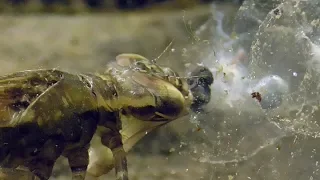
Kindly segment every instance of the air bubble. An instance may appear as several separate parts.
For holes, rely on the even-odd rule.
[[[276,75],[270,75],[261,79],[253,88],[254,92],[259,92],[261,95],[262,99],[260,103],[261,107],[264,109],[273,109],[279,107],[282,103],[282,96],[288,93],[288,85],[286,81],[285,81],[280,77]]]
[[[296,77],[297,77],[298,73],[297,75],[297,72],[293,72],[293,76]]]

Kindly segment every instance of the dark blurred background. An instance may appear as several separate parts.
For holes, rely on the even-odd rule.
[[[162,6],[167,9],[181,8],[185,8],[199,5],[200,4],[206,4],[214,2],[228,2],[241,4],[244,0],[76,0],[16,0],[4,0],[1,4],[1,11],[9,11],[8,7],[19,9],[23,11],[30,12],[35,11],[33,12],[58,11],[64,11],[70,13],[85,11],[89,11],[93,12],[102,11],[109,10],[107,11],[118,10],[141,10],[147,8],[155,8],[159,9],[161,5]],[[23,8],[20,6],[24,6]]]

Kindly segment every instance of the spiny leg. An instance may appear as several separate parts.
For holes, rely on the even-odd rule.
[[[123,148],[123,146],[119,147],[112,149],[112,151],[114,158],[115,163],[116,179],[119,180],[128,180],[128,176],[127,161],[126,154]]]
[[[38,180],[47,180],[51,177],[53,167],[56,161],[61,154],[64,148],[63,143],[62,145],[61,140],[57,139],[49,139],[44,145],[43,147],[38,154],[33,157],[26,165],[32,173],[36,176],[38,176],[33,179]]]
[[[84,180],[86,175],[87,167],[89,162],[88,147],[88,146],[83,147],[78,149],[78,148],[69,152],[64,156],[68,158],[70,169],[71,167],[72,175],[72,180]]]
[[[34,179],[44,180],[48,180],[50,178],[55,161],[56,160],[51,160],[43,158],[44,159],[35,159],[30,162],[29,166],[28,166],[30,170],[36,177]]]
[[[102,139],[102,144],[106,146],[111,149],[114,158],[114,162],[116,177],[117,180],[128,180],[128,175],[127,162],[126,153],[124,150],[122,141],[121,134],[117,133],[109,133],[104,135],[103,135],[101,141]]]

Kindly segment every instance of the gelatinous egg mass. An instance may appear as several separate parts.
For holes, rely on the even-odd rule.
[[[279,107],[282,103],[282,99],[284,95],[288,93],[289,89],[288,83],[279,76],[275,75],[269,75],[267,76],[262,78],[252,89],[255,93],[256,92],[260,93],[261,97],[261,99],[260,104],[263,109],[273,109]]]

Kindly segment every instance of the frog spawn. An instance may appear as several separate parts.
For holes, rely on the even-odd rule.
[[[263,109],[273,109],[278,107],[282,105],[282,100],[285,94],[289,93],[289,88],[288,83],[279,76],[275,75],[271,75],[263,77],[257,84],[256,84],[251,88],[249,88],[248,93],[251,92],[257,92],[261,95],[261,99],[259,101],[260,104]]]

